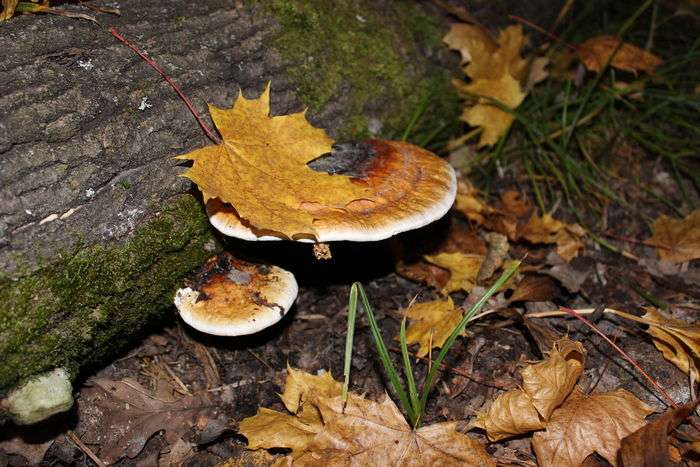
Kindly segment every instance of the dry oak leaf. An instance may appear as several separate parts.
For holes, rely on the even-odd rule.
[[[673,218],[663,215],[656,219],[652,226],[653,236],[646,242],[648,243],[661,246],[666,248],[658,248],[659,256],[664,260],[678,263],[700,258],[700,207],[682,219]]]
[[[408,344],[419,343],[418,357],[423,357],[429,353],[432,348],[441,348],[451,333],[462,319],[462,310],[455,308],[452,298],[448,297],[445,299],[413,304],[406,311],[406,316],[410,321],[410,325],[406,331],[406,339]]]
[[[568,397],[582,373],[586,353],[581,343],[564,337],[556,342],[545,360],[529,365],[521,371],[523,383],[521,388],[510,390],[498,396],[489,407],[487,411],[478,413],[475,426],[485,429],[490,440],[494,441],[544,428],[553,411]]]
[[[700,379],[700,325],[688,323],[668,316],[658,309],[647,307],[645,315],[641,317],[650,327],[645,331],[652,336],[653,343],[666,359],[675,365],[685,373],[694,377],[694,381]]]
[[[557,244],[557,253],[567,262],[571,261],[584,246],[583,239],[585,235],[585,231],[577,224],[567,224],[555,219],[549,214],[544,214],[542,217],[533,215],[528,222],[523,228],[521,236],[533,243]]]
[[[600,72],[608,61],[611,55],[616,49],[622,40],[613,36],[598,36],[587,40],[575,48],[580,59],[588,70],[596,72]],[[617,51],[610,64],[616,68],[634,73],[642,70],[652,75],[658,66],[664,61],[655,55],[629,43],[623,43]]]
[[[442,295],[462,290],[469,293],[474,286],[484,257],[480,255],[467,254],[459,252],[445,252],[432,255],[424,255],[426,261],[442,268],[449,270],[450,274],[450,279],[441,291]]]
[[[386,394],[381,402],[376,402],[351,394],[343,411],[343,403],[340,397],[319,399],[318,407],[322,414],[325,425],[324,430],[316,435],[304,454],[288,465],[308,466],[329,465],[337,466],[366,465],[417,466],[431,465],[450,466],[496,466],[479,441],[456,431],[457,422],[440,423],[415,429],[411,428],[392,400]]]
[[[539,465],[546,466],[579,467],[588,456],[596,452],[613,465],[617,465],[616,458],[622,439],[645,425],[645,418],[654,411],[629,392],[622,389],[589,396],[575,388],[563,405],[552,413],[545,431],[534,433],[532,443]]]
[[[203,429],[208,419],[215,418],[220,405],[212,401],[210,393],[204,392],[184,396],[176,400],[161,400],[133,379],[113,380],[101,378],[90,379],[91,386],[81,391],[79,402],[82,411],[89,410],[90,415],[101,419],[97,429],[87,432],[82,439],[85,443],[99,445],[99,457],[110,465],[123,457],[133,458],[137,456],[154,433],[161,431],[168,443],[173,444],[195,425]]]
[[[409,228],[417,228],[442,216],[453,203],[456,187],[454,171],[444,160],[426,150],[402,141],[368,140],[357,143],[337,144],[321,129],[312,127],[303,112],[288,115],[270,116],[269,85],[258,99],[246,99],[240,93],[231,109],[220,109],[210,105],[210,113],[223,139],[221,143],[195,150],[177,158],[193,161],[193,165],[183,175],[196,183],[203,194],[212,223],[225,234],[251,240],[276,240],[285,239],[326,242],[340,240],[381,240]]]

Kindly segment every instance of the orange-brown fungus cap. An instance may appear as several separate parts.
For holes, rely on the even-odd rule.
[[[293,274],[278,267],[249,263],[235,258],[226,252],[208,260],[196,274],[189,286],[177,291],[174,302],[184,321],[197,330],[210,334],[226,336],[244,335],[254,333],[270,326],[277,322],[287,313],[297,296],[298,288]]]
[[[298,208],[312,214],[314,218],[313,227],[317,233],[316,238],[295,238],[300,241],[328,242],[333,241],[375,241],[385,239],[399,233],[424,226],[442,217],[451,207],[455,198],[457,185],[454,170],[446,161],[431,152],[405,142],[381,140],[368,140],[363,142],[334,144],[332,153],[325,154],[308,163],[309,167],[316,171],[350,177],[353,183],[369,188],[371,194],[364,199],[351,200],[343,208],[331,207],[313,203],[302,203]],[[252,227],[239,218],[234,208],[215,198],[207,202],[207,211],[214,226],[224,234],[246,240],[278,240],[286,238],[274,232]]]

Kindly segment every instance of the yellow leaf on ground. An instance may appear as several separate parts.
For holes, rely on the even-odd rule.
[[[466,63],[472,61],[472,57],[470,50],[484,48],[487,52],[492,53],[498,49],[498,45],[493,39],[488,31],[484,28],[478,25],[459,23],[455,23],[451,25],[450,31],[442,40],[447,44],[449,48],[454,49],[459,51],[462,57],[462,63]]]
[[[418,343],[420,346],[416,356],[422,357],[428,354],[432,348],[441,348],[453,330],[462,319],[462,310],[455,308],[452,298],[448,297],[444,300],[438,300],[422,303],[416,303],[410,306],[406,312],[406,316],[410,321],[410,325],[405,332],[408,345]]]
[[[468,85],[461,81],[454,82],[459,92],[469,97],[478,97],[476,105],[466,107],[461,118],[472,126],[483,128],[478,146],[493,145],[507,131],[514,119],[511,114],[494,105],[493,99],[512,110],[521,104],[525,96],[521,89],[521,82],[526,81],[528,62],[519,55],[526,40],[520,26],[510,26],[501,32],[495,44],[486,31],[479,27],[470,25],[454,25],[444,40],[451,47],[460,50],[464,62],[469,62],[465,69],[466,75],[472,80]]]
[[[287,448],[292,450],[292,455],[297,455],[303,451],[313,439],[315,435],[323,429],[323,425],[319,419],[317,423],[311,424],[304,423],[299,417],[260,407],[254,416],[243,419],[239,425],[239,432],[248,439],[248,448],[253,449]]]
[[[451,253],[439,253],[435,255],[425,255],[424,258],[429,262],[435,265],[450,271],[450,279],[441,292],[445,294],[461,290],[469,293],[474,286],[476,279],[484,257],[479,255],[474,255],[457,252]]]
[[[648,307],[645,314],[642,318],[650,327],[645,331],[650,334],[655,345],[662,353],[664,357],[675,365],[685,373],[693,375],[695,380],[700,379],[700,325],[695,323],[691,324],[671,317],[657,309]]]
[[[287,377],[283,394],[280,397],[286,408],[293,413],[297,413],[300,407],[306,402],[310,395],[316,397],[320,396],[327,397],[334,397],[341,394],[342,388],[342,384],[334,380],[330,372],[326,372],[320,375],[314,375],[288,366],[287,371]]]
[[[478,190],[471,183],[464,181],[460,181],[458,185],[455,208],[469,219],[480,225],[485,222],[485,216],[493,212],[495,210],[487,205],[480,195]]]
[[[596,72],[600,72],[622,40],[613,36],[598,36],[587,40],[576,48],[577,54],[588,70]],[[623,43],[617,51],[611,62],[611,66],[623,70],[635,73],[639,71],[644,71],[650,74],[654,73],[657,67],[664,61],[655,55],[629,43]]]
[[[585,357],[585,350],[580,342],[573,341],[565,337],[557,341],[546,359],[538,363],[529,365],[521,372],[523,383],[521,388],[509,390],[496,398],[486,412],[478,413],[475,425],[485,429],[490,440],[494,441],[544,428],[551,414],[568,397],[582,373]]]
[[[513,109],[521,104],[526,95],[521,91],[519,82],[511,75],[507,73],[498,78],[484,79],[477,79],[468,84],[459,83],[458,90],[462,93],[481,97],[476,105],[464,109],[461,119],[475,127],[481,126],[483,129],[478,146],[493,145],[507,131],[514,119],[513,115],[501,109],[489,100],[494,99],[504,106]]]
[[[588,455],[597,453],[616,466],[617,454],[623,438],[641,428],[645,423],[645,418],[654,411],[630,393],[622,389],[610,392],[588,396],[576,388],[562,406],[553,412],[544,432],[538,432],[533,435],[532,443],[539,465],[546,465],[566,467],[579,467]]]
[[[0,13],[0,21],[4,21],[7,20],[13,16],[16,7],[19,0],[2,0],[2,5],[3,9]]]
[[[523,229],[521,236],[533,243],[557,244],[557,253],[567,262],[574,258],[584,246],[583,239],[585,235],[585,231],[577,224],[569,225],[555,219],[550,214],[546,214],[542,216],[533,215]]]
[[[661,246],[666,248],[657,248],[661,259],[678,263],[700,258],[700,207],[683,219],[671,218],[662,214],[652,225],[653,236],[648,240],[648,243]]]
[[[295,459],[294,465],[305,466],[331,465],[335,466],[368,465],[417,466],[435,465],[446,466],[495,466],[481,442],[456,431],[456,422],[440,423],[412,430],[392,400],[387,396],[379,403],[351,395],[344,410],[341,398],[321,398],[318,406],[323,416],[325,427],[314,439],[303,455]]]

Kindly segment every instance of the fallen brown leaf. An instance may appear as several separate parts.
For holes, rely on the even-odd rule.
[[[585,356],[585,351],[581,343],[563,338],[556,342],[546,359],[538,363],[529,365],[521,371],[523,381],[522,388],[510,390],[498,396],[492,403],[486,412],[478,412],[475,426],[485,429],[490,440],[494,441],[535,430],[544,428],[551,414],[570,394],[582,373]]]
[[[462,318],[462,310],[455,308],[452,298],[448,297],[445,299],[413,304],[406,311],[406,317],[410,320],[410,324],[406,330],[406,339],[408,344],[419,344],[419,351],[415,354],[419,357],[425,357],[432,348],[441,348],[444,343]]]
[[[600,72],[622,40],[613,36],[598,36],[587,40],[576,48],[577,54],[588,70],[596,72]],[[634,73],[640,71],[644,71],[650,74],[654,73],[657,67],[661,65],[664,61],[655,55],[629,43],[623,43],[611,61],[610,65],[616,68]]]
[[[386,394],[381,402],[375,402],[351,394],[345,409],[340,397],[320,399],[318,407],[323,416],[325,427],[308,446],[306,453],[295,460],[293,465],[306,466],[330,465],[337,466],[366,465],[421,466],[429,465],[454,466],[496,466],[482,444],[476,440],[456,431],[457,422],[439,423],[414,430],[408,424],[391,399]]]
[[[100,417],[99,428],[84,435],[82,439],[85,443],[99,445],[99,457],[109,464],[113,463],[123,457],[133,458],[139,454],[150,437],[161,430],[166,441],[172,445],[187,432],[194,427],[203,428],[208,420],[215,417],[219,407],[207,392],[196,393],[190,396],[185,396],[173,401],[165,401],[158,399],[149,391],[133,379],[113,380],[101,378],[89,379],[91,385],[82,391],[79,401],[82,410],[88,410]]]
[[[653,235],[648,241],[649,244],[662,246],[658,250],[661,259],[673,262],[683,262],[692,260],[700,257],[700,207],[682,219],[671,218],[662,214],[652,225]]]
[[[520,301],[535,302],[540,302],[552,300],[557,294],[558,288],[554,281],[547,277],[540,275],[527,274],[523,276],[522,280],[518,283],[509,300],[511,303]]]
[[[533,243],[557,244],[557,252],[564,260],[568,262],[578,254],[578,251],[584,247],[583,239],[585,236],[585,231],[577,224],[566,224],[553,218],[549,213],[542,216],[533,215],[523,229],[522,233],[522,237]]]
[[[700,377],[700,324],[694,323],[688,323],[671,317],[656,308],[647,307],[645,315],[641,317],[650,327],[645,331],[652,336],[652,340],[657,349],[661,351],[664,357],[675,365],[685,373],[692,376],[696,382]]]
[[[534,433],[532,443],[539,464],[566,467],[579,467],[589,454],[598,453],[614,466],[622,439],[645,425],[645,418],[654,411],[630,393],[622,389],[589,396],[575,388],[563,405],[552,413],[545,431]]]
[[[622,439],[619,454],[620,465],[625,467],[648,466],[671,466],[669,451],[670,445],[668,441],[669,433],[673,429],[688,417],[698,405],[698,400],[668,410],[658,418],[650,422],[631,434]]]

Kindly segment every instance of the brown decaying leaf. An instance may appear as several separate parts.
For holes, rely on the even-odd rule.
[[[341,385],[324,376],[320,377],[297,372],[293,378],[289,376],[292,370],[288,369],[287,382],[294,388],[285,388],[291,406],[299,409],[297,416],[285,414],[261,408],[255,416],[244,419],[240,425],[240,431],[249,441],[249,447],[253,449],[262,448],[284,447],[292,449],[292,453],[275,465],[346,465],[394,465],[399,466],[452,465],[495,466],[480,442],[456,431],[456,423],[441,423],[413,430],[387,395],[378,403],[351,393],[346,406],[334,389]],[[319,414],[319,418],[312,424],[302,422],[302,414],[311,408]]]
[[[2,5],[3,9],[0,13],[0,21],[4,21],[7,20],[13,16],[16,7],[19,0],[2,0]]]
[[[486,411],[477,414],[476,426],[485,429],[490,440],[494,441],[535,430],[544,428],[551,414],[568,396],[582,374],[586,351],[580,343],[567,338],[563,338],[556,342],[546,359],[538,363],[529,365],[521,371],[523,381],[522,388],[510,390],[498,396]]]
[[[665,248],[658,248],[660,259],[678,263],[700,258],[700,207],[682,219],[671,218],[665,215],[661,215],[652,226],[653,236],[646,242],[653,245],[658,245]]]
[[[583,43],[576,47],[577,54],[588,70],[596,72],[600,72],[608,61],[611,56],[622,40],[613,36],[598,36],[588,39]],[[650,74],[654,73],[657,67],[661,65],[664,61],[655,55],[629,43],[623,43],[610,63],[613,67],[634,73],[640,71],[644,71]]]
[[[540,302],[552,300],[556,295],[558,291],[558,287],[553,280],[545,276],[539,275],[528,274],[523,276],[522,280],[518,283],[509,300],[511,303],[520,301],[535,302]]]
[[[479,225],[484,224],[486,216],[494,212],[493,208],[487,205],[480,195],[478,190],[468,181],[460,181],[458,184],[458,190],[456,198],[455,208],[469,219]]]
[[[489,279],[504,263],[509,251],[509,245],[507,237],[505,235],[495,232],[487,232],[484,236],[489,246],[487,253],[480,267],[477,277],[477,282],[481,283],[485,280]]]
[[[457,422],[438,423],[412,430],[392,400],[386,394],[381,402],[376,402],[351,394],[345,409],[340,397],[320,399],[318,407],[323,416],[325,427],[308,446],[306,453],[295,460],[294,465],[307,466],[328,465],[339,466],[364,465],[424,466],[428,465],[461,466],[496,466],[482,444],[476,440],[456,431]]]
[[[657,349],[661,351],[664,357],[675,365],[685,373],[691,375],[695,381],[700,380],[700,324],[695,323],[691,324],[671,317],[656,308],[647,307],[645,315],[641,317],[650,327],[645,331],[652,336],[652,340]]]
[[[452,253],[439,253],[435,255],[424,255],[425,260],[435,265],[450,271],[450,279],[440,292],[444,294],[450,293],[462,290],[469,293],[474,286],[479,270],[484,259],[484,256],[467,254],[458,252]]]
[[[408,344],[419,344],[419,351],[415,354],[419,357],[425,357],[432,348],[441,348],[444,343],[462,318],[462,310],[455,308],[452,298],[448,297],[445,299],[413,304],[406,311],[406,317],[410,320],[410,324],[406,330],[406,339]]]
[[[579,250],[583,248],[584,244],[582,240],[585,236],[585,231],[577,224],[569,225],[555,219],[549,213],[542,216],[533,215],[523,229],[522,233],[522,237],[533,243],[557,244],[557,253],[567,262],[577,256]]]
[[[673,429],[688,417],[698,405],[697,400],[668,410],[658,418],[650,422],[631,434],[622,439],[618,457],[621,465],[625,467],[648,466],[671,466],[669,451],[670,445],[668,441],[669,433]]]
[[[532,444],[539,464],[566,467],[579,467],[589,454],[598,453],[614,466],[622,439],[645,425],[645,418],[654,411],[629,392],[622,389],[589,396],[575,388],[564,404],[553,412],[547,424],[546,430],[533,435]]]
[[[100,413],[102,418],[99,429],[85,434],[82,439],[85,443],[99,445],[99,457],[106,462],[111,464],[123,457],[133,458],[139,454],[150,437],[157,432],[162,431],[164,437],[170,444],[174,443],[193,427],[203,428],[207,420],[216,417],[218,406],[207,392],[197,393],[191,396],[185,396],[173,401],[164,401],[157,398],[149,391],[133,379],[114,380],[96,378],[89,381],[91,385],[81,392],[80,404]]]

